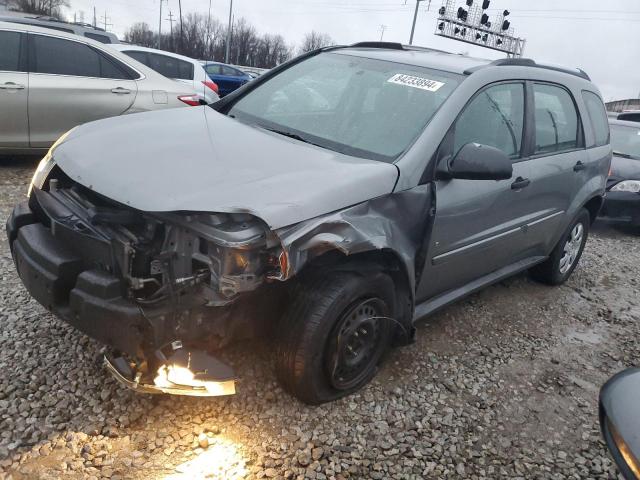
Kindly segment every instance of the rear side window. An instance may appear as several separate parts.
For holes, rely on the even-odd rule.
[[[608,119],[604,105],[599,96],[592,92],[588,91],[583,91],[583,98],[585,102],[590,120],[595,134],[595,146],[601,146],[609,144],[610,135]]]
[[[534,93],[535,113],[535,148],[534,153],[539,154],[551,153],[573,149],[579,147],[579,125],[578,116],[575,105],[569,92],[561,87],[545,84],[534,84],[533,89]]]
[[[208,74],[215,75],[220,75],[221,73],[221,66],[219,65],[209,65],[205,67],[205,69]]]
[[[193,66],[191,63],[172,57],[153,53],[149,53],[149,67],[166,77],[176,79],[193,80]]]
[[[132,78],[121,69],[116,61],[109,59],[90,47],[81,43],[58,38],[37,35],[33,35],[31,60],[32,64],[31,71],[35,73],[39,73],[115,79],[127,79]]]
[[[242,76],[241,72],[238,71],[230,67],[226,66],[222,66],[221,69],[222,71],[222,75],[227,76]]]
[[[21,40],[21,34],[18,32],[0,31],[0,45],[3,45],[0,49],[0,71],[24,71],[20,67],[20,56],[22,43]]]
[[[112,43],[110,37],[103,35],[87,32],[85,32],[84,35],[86,37],[97,41],[105,44],[109,44]]]
[[[454,156],[465,145],[469,143],[478,143],[500,149],[512,158],[516,158],[520,156],[523,133],[524,119],[524,85],[520,83],[501,84],[490,87],[480,92],[463,111],[455,124],[454,137]]]
[[[147,66],[149,66],[149,60],[146,52],[136,51],[126,51],[122,52],[139,62]]]

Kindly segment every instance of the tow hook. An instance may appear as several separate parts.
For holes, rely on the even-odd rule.
[[[142,393],[182,395],[189,396],[219,396],[235,394],[236,375],[231,368],[216,358],[203,351],[184,348],[181,341],[174,341],[164,348],[156,350],[153,364],[158,365],[154,372],[143,372],[134,364],[122,356],[111,358],[105,355],[104,362],[107,369],[117,381],[129,388]]]

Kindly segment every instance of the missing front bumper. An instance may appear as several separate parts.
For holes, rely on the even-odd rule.
[[[180,342],[174,342],[171,353],[166,356],[160,350],[156,352],[156,357],[162,359],[154,372],[143,373],[135,368],[123,357],[119,357],[112,359],[107,356],[104,357],[105,366],[118,382],[131,389],[140,393],[163,394],[207,397],[231,395],[235,394],[235,374],[231,368],[205,352],[183,348]]]

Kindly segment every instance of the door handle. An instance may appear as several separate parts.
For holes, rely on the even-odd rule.
[[[521,177],[517,177],[515,181],[511,184],[511,189],[514,190],[519,190],[526,187],[531,183],[529,179],[526,179]]]
[[[573,170],[576,172],[581,171],[586,169],[586,165],[585,165],[580,161],[579,161],[574,165]]]
[[[131,92],[131,90],[121,87],[118,87],[111,89],[111,92],[115,94],[130,94]]]
[[[11,90],[21,90],[26,88],[25,85],[19,84],[17,84],[13,82],[7,82],[3,84],[0,84],[0,89]]]

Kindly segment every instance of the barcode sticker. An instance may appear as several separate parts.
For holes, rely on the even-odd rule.
[[[445,83],[420,77],[412,76],[404,74],[396,74],[387,81],[387,82],[410,87],[426,90],[431,92],[435,92],[445,85]]]

